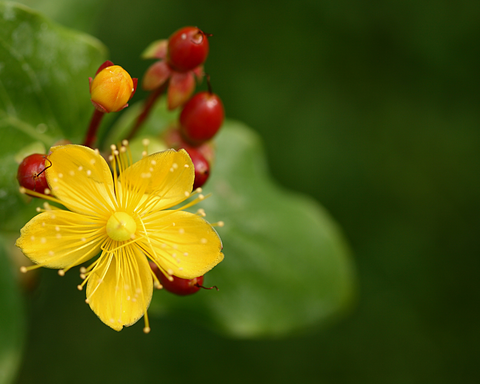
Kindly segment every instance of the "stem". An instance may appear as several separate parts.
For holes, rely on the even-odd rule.
[[[153,106],[158,98],[168,86],[168,81],[158,88],[152,91],[147,99],[144,104],[143,110],[137,118],[135,124],[126,138],[127,140],[131,140],[135,135],[138,131],[151,112]]]
[[[86,136],[85,135],[84,145],[88,147],[93,148],[93,144],[95,143],[96,139],[96,134],[101,121],[105,113],[95,109],[91,119],[89,127]]]

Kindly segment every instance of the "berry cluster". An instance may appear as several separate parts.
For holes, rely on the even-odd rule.
[[[195,178],[194,189],[203,186],[210,174],[210,166],[213,159],[213,151],[210,141],[222,126],[225,114],[223,104],[219,96],[212,92],[209,78],[207,75],[208,91],[199,92],[190,98],[194,90],[193,79],[196,75],[197,81],[203,77],[203,67],[209,52],[208,34],[196,27],[189,26],[180,29],[171,35],[168,40],[161,40],[154,43],[144,52],[144,57],[161,59],[148,69],[143,79],[143,89],[152,90],[152,98],[158,97],[158,90],[167,87],[167,107],[171,109],[182,106],[178,126],[174,129],[180,132],[168,132],[165,136],[166,144],[177,149],[183,148],[188,152],[195,167]],[[146,116],[140,115],[136,122],[138,126]]]

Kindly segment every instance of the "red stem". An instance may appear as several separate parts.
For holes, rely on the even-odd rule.
[[[92,148],[96,140],[96,134],[98,130],[101,121],[105,113],[95,109],[91,119],[90,123],[83,145]]]
[[[153,106],[158,98],[168,86],[168,81],[158,88],[152,91],[149,96],[144,105],[143,110],[137,118],[135,124],[126,138],[127,140],[131,140],[135,135],[138,131],[151,112]]]

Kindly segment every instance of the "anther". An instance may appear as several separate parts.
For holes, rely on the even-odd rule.
[[[82,266],[81,268],[80,266],[80,273],[82,273],[82,274],[87,272],[86,268]]]
[[[37,207],[36,210],[36,212],[40,212],[43,210],[39,207]]]
[[[112,152],[116,150],[116,147],[113,143],[110,147],[112,151]]]
[[[51,194],[51,190],[47,188],[44,189],[44,194],[47,195]]]
[[[83,287],[82,285],[77,285],[77,289],[80,291],[82,291]]]
[[[20,193],[25,194],[26,192],[26,188],[22,187],[20,187],[19,190]]]
[[[143,330],[145,334],[147,334],[151,331],[150,327],[145,327]]]
[[[65,275],[65,271],[63,269],[59,269],[58,271],[58,275],[60,276],[64,276]]]
[[[127,147],[129,143],[128,140],[123,140],[122,143],[123,146]]]
[[[145,146],[148,146],[150,143],[149,139],[146,139],[146,138],[142,140],[142,144]]]
[[[20,269],[20,270],[22,273],[26,273],[27,272],[27,268],[25,266],[21,266]]]

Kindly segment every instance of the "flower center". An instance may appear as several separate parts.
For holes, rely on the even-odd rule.
[[[106,229],[108,236],[112,239],[116,241],[125,241],[131,239],[136,230],[136,223],[134,219],[128,214],[124,212],[115,212],[109,219],[106,225]]]

